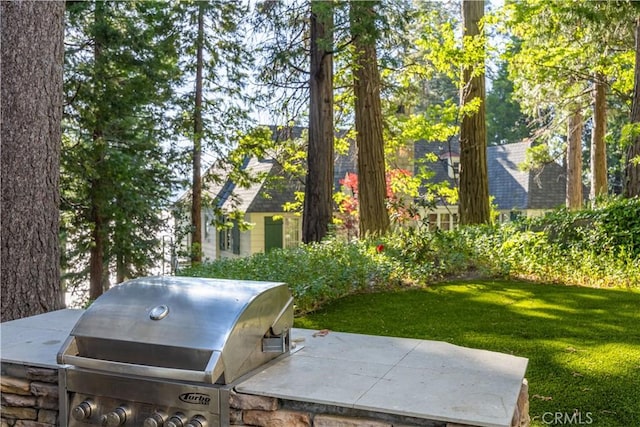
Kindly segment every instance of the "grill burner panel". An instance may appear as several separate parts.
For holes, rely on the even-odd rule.
[[[293,300],[286,285],[281,283],[171,277],[156,277],[132,280],[111,289],[93,303],[77,322],[58,355],[58,363],[66,365],[60,372],[60,381],[65,391],[61,396],[61,427],[76,427],[89,425],[151,427],[215,427],[222,425],[230,383],[289,350],[289,332],[293,322]],[[221,399],[226,403],[220,408]]]
[[[69,394],[69,413],[60,417],[68,419],[68,427],[77,427],[91,425],[99,425],[116,427],[122,425],[152,427],[167,427],[170,417],[178,415],[183,417],[183,425],[187,427],[188,422],[199,417],[204,420],[209,427],[220,427],[221,413],[221,395],[228,401],[228,391],[215,386],[169,382],[142,378],[130,378],[71,369],[67,373],[65,385]]]

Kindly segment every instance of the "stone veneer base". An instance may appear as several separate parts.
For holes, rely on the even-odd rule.
[[[463,425],[443,422],[328,405],[279,399],[274,397],[249,395],[232,391],[230,397],[230,418],[227,423],[231,426],[274,427],[461,427]],[[2,362],[1,368],[1,427],[54,427],[59,425],[58,376],[57,370]],[[528,412],[528,383],[524,379],[511,427],[528,427],[530,423]]]

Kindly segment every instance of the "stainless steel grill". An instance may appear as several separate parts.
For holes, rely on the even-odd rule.
[[[58,363],[65,365],[60,371],[61,399],[61,426],[76,427],[85,425],[164,427],[188,427],[223,426],[228,418],[228,392],[234,381],[279,356],[289,352],[289,332],[293,322],[293,300],[286,285],[281,283],[169,277],[153,277],[133,280],[113,288],[96,300],[78,321],[58,354]]]

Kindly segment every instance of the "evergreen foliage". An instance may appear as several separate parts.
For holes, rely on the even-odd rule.
[[[508,75],[507,61],[499,61],[497,75],[492,80],[492,85],[486,96],[486,108],[487,130],[488,145],[497,145],[520,142],[529,137],[531,131],[528,117],[521,111],[519,103],[514,96],[514,86]]]
[[[115,270],[117,283],[127,278],[147,274],[163,255],[159,253],[159,237],[164,226],[161,210],[167,207],[175,184],[172,161],[173,156],[164,143],[170,139],[166,106],[172,98],[178,74],[177,64],[176,37],[168,4],[149,2],[72,2],[67,5],[67,33],[66,40],[64,133],[61,166],[63,269],[69,288],[91,277],[92,297],[96,297],[111,284],[111,272]]]

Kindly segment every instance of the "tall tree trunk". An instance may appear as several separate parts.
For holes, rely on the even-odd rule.
[[[605,78],[600,72],[595,77],[593,92],[594,105],[593,118],[593,126],[591,144],[591,179],[590,198],[593,202],[600,196],[606,195],[608,191],[607,172],[607,162],[605,136],[606,130],[606,89]]]
[[[59,309],[64,307],[60,279],[59,216],[59,163],[61,140],[63,40],[65,3],[60,2],[23,1],[0,1],[1,61],[1,180],[2,184],[1,223],[1,322]]]
[[[103,175],[103,165],[106,154],[106,143],[104,136],[105,115],[102,111],[104,98],[103,82],[106,77],[104,67],[102,50],[105,44],[105,32],[103,28],[105,16],[104,2],[99,1],[95,3],[94,21],[95,25],[94,44],[94,73],[93,78],[94,96],[98,101],[95,108],[94,127],[92,135],[93,151],[93,160],[91,175],[89,180],[90,220],[93,227],[91,233],[91,240],[92,244],[89,256],[89,300],[96,300],[108,287],[108,268],[105,264],[105,251],[108,239],[107,234],[108,220],[106,216],[106,202],[104,198],[106,181]]]
[[[202,140],[203,128],[202,108],[203,86],[203,61],[204,39],[204,10],[205,4],[201,1],[198,5],[196,52],[196,71],[195,94],[194,125],[194,136],[192,158],[193,177],[192,178],[192,201],[191,216],[192,228],[191,261],[192,265],[200,263],[202,259],[202,190],[201,167]]]
[[[640,136],[636,136],[627,149],[625,173],[623,193],[625,197],[631,197],[640,196]],[[636,17],[635,32],[635,58],[634,81],[634,86],[632,108],[630,122],[636,126],[640,126],[640,17]]]
[[[350,25],[355,48],[355,62],[353,67],[355,104],[355,122],[357,150],[359,214],[360,222],[360,236],[384,234],[388,229],[390,222],[385,202],[386,190],[384,148],[380,94],[380,79],[376,49],[376,13],[374,9],[377,2],[367,1],[355,1],[350,3]]]
[[[332,220],[333,208],[333,161],[334,141],[333,118],[333,57],[331,52],[333,43],[333,6],[331,2],[314,0],[311,4],[310,101],[309,124],[309,138],[307,158],[307,171],[305,185],[305,192],[303,216],[303,243],[320,242],[325,236]]]
[[[567,171],[566,194],[566,207],[571,210],[576,210],[582,208],[583,199],[582,182],[582,140],[583,120],[581,111],[578,107],[570,116],[568,122],[567,155]]]
[[[463,71],[463,79],[464,85],[461,91],[461,103],[463,107],[479,98],[480,104],[477,112],[463,114],[460,131],[460,170],[459,205],[460,223],[465,224],[471,224],[490,223],[490,214],[487,164],[487,143],[485,111],[486,99],[484,73],[474,76],[472,67],[466,67]],[[484,15],[484,1],[464,0],[462,6],[464,36],[471,37],[480,35],[479,23]]]

